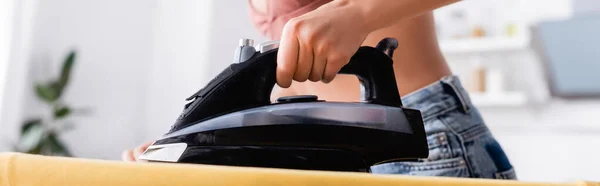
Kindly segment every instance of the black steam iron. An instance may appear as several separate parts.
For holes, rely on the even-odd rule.
[[[276,81],[276,59],[278,48],[278,41],[267,42],[254,47],[252,40],[242,39],[235,53],[234,62],[211,81],[202,89],[189,98],[184,110],[169,132],[150,146],[138,159],[149,161],[277,168],[313,170],[369,172],[372,165],[394,161],[411,161],[428,157],[428,148],[422,118],[420,111],[403,107],[394,76],[392,55],[397,46],[396,39],[385,38],[375,47],[361,47],[351,59],[349,63],[341,69],[340,74],[354,74],[360,80],[362,89],[361,102],[327,102],[312,95],[283,97],[272,103],[269,98]]]

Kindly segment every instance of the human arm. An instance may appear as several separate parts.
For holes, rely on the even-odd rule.
[[[335,0],[313,11],[292,19],[288,22],[283,30],[278,57],[277,79],[278,85],[285,88],[290,86],[292,80],[302,82],[307,80],[329,82],[335,77],[337,73],[349,60],[370,33],[377,30],[391,25],[403,20],[409,19],[432,10],[459,1],[457,0]]]

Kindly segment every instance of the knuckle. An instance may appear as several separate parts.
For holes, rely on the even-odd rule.
[[[290,29],[294,31],[298,31],[304,23],[304,21],[296,18],[294,18],[289,20],[286,26],[289,26]]]
[[[314,50],[315,54],[319,55],[326,54],[329,49],[329,45],[326,43],[318,45],[317,45]]]
[[[317,34],[312,31],[308,29],[297,29],[295,32],[297,38],[299,39],[300,43],[301,43],[307,46],[316,46],[314,45],[318,43]]]
[[[306,43],[312,46],[316,43],[317,40],[314,32],[307,30],[300,30],[300,34],[299,37],[303,39],[301,40],[304,40],[304,43]]]

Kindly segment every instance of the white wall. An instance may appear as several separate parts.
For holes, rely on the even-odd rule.
[[[14,12],[14,0],[4,0],[0,2],[0,87],[4,87],[5,82],[5,78],[7,70],[7,66],[9,58],[11,42],[13,28]],[[3,101],[3,91],[4,90],[0,89],[0,103],[4,102]],[[1,114],[2,104],[0,104],[0,121],[2,117]]]
[[[4,74],[5,82],[4,86],[0,89],[3,93],[2,110],[0,110],[0,127],[3,127],[0,131],[0,151],[5,151],[10,150],[19,127],[16,123],[20,122],[23,112],[22,108],[25,108],[24,101],[24,90],[27,83],[27,69],[31,58],[30,53],[32,47],[33,29],[35,21],[34,16],[37,10],[37,0],[21,0],[15,1],[13,14],[14,12],[13,32],[11,40],[10,53]]]
[[[73,73],[72,80],[64,97],[66,102],[73,107],[90,109],[91,114],[74,118],[76,129],[63,136],[76,156],[95,158],[118,158],[122,149],[136,145],[144,135],[145,113],[145,90],[148,85],[147,76],[152,59],[152,42],[156,2],[143,0],[122,1],[118,0],[95,1],[67,0],[54,0],[52,1],[39,1],[33,36],[33,47],[30,53],[31,58],[28,80],[25,89],[24,116],[35,116],[44,111],[44,105],[36,100],[31,87],[31,83],[50,77],[55,77],[64,57],[70,48],[79,51]]]
[[[213,51],[211,34],[218,31],[212,25],[214,24],[213,13],[215,1],[180,0],[176,1],[158,1],[153,39],[153,51],[150,55],[153,59],[146,77],[149,83],[146,91],[146,97],[142,99],[145,103],[146,113],[142,116],[147,123],[144,141],[155,139],[168,130],[182,110],[187,98],[205,85],[210,78],[209,72],[212,64],[210,57]]]

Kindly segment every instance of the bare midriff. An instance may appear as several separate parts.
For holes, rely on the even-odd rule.
[[[406,95],[430,84],[438,80],[443,77],[452,74],[439,48],[435,30],[435,25],[432,12],[428,12],[418,16],[400,21],[397,23],[388,27],[377,30],[368,35],[363,44],[365,46],[374,46],[382,39],[388,37],[394,38],[398,40],[399,45],[393,56],[395,75],[399,92],[402,95]],[[294,82],[290,88],[286,89],[282,89],[274,93],[273,97],[293,95],[303,95],[310,94],[319,96],[319,99],[330,101],[337,101],[352,102],[360,100],[360,91],[358,79],[350,75],[337,75],[333,81],[327,84],[320,82]],[[251,5],[258,9],[266,9],[266,4],[261,2],[261,0],[253,0]]]

